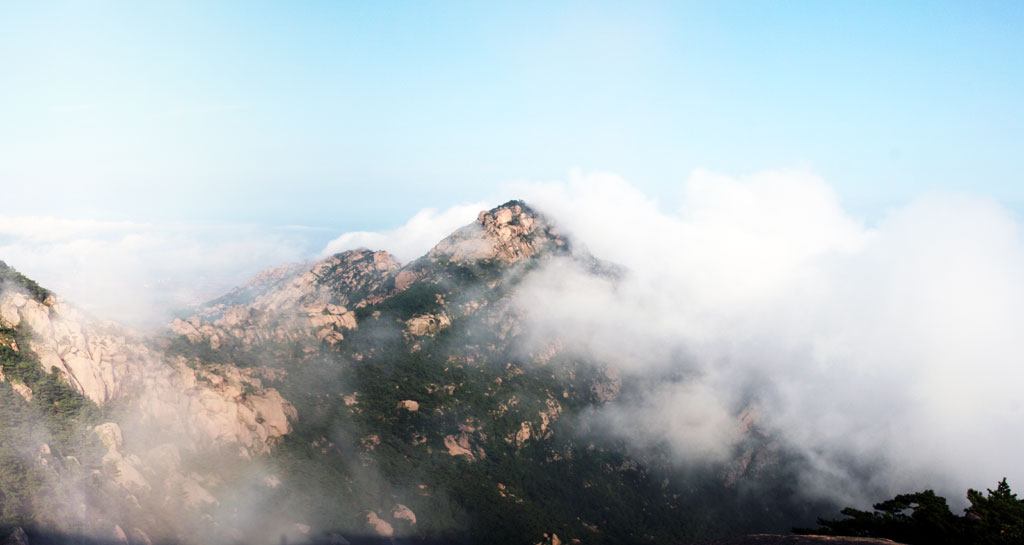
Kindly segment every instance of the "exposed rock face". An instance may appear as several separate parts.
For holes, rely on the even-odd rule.
[[[737,417],[738,429],[746,439],[742,445],[739,454],[724,467],[723,480],[724,484],[730,487],[736,485],[745,479],[754,477],[760,472],[777,464],[780,457],[781,445],[764,434],[758,424],[758,410],[756,406],[748,405]]]
[[[473,461],[475,458],[470,448],[468,436],[464,433],[460,433],[458,436],[452,435],[447,435],[444,439],[444,444],[451,456],[464,456]]]
[[[402,268],[387,252],[350,251],[319,261],[269,269],[189,317],[170,324],[174,338],[143,339],[114,325],[86,319],[56,297],[0,294],[0,321],[29,330],[29,337],[0,338],[9,349],[33,351],[77,390],[101,405],[127,412],[90,429],[102,446],[102,469],[88,469],[137,506],[172,505],[210,518],[233,511],[236,489],[274,491],[275,503],[302,500],[303,488],[317,489],[319,478],[343,495],[368,484],[339,473],[303,471],[307,462],[352,466],[358,474],[382,475],[389,487],[343,504],[346,522],[384,537],[408,533],[420,518],[417,533],[435,527],[433,502],[447,498],[446,483],[461,482],[471,461],[473,477],[461,497],[496,485],[501,501],[522,505],[511,517],[552,506],[535,484],[551,482],[506,474],[509,466],[556,472],[553,477],[587,474],[577,484],[596,498],[618,498],[625,488],[659,474],[627,454],[564,432],[557,420],[573,423],[582,412],[636,393],[627,375],[627,388],[616,369],[574,357],[556,337],[532,346],[522,317],[530,312],[514,302],[517,285],[541,259],[583,261],[597,274],[616,275],[615,269],[570,251],[569,242],[543,218],[521,202],[513,201],[486,212],[436,245],[426,256]],[[771,463],[776,451],[771,443],[750,441],[729,467],[713,469],[728,487]],[[648,486],[636,514],[668,509],[677,514],[695,506],[684,488],[666,479],[659,492]],[[614,531],[600,512],[566,522],[565,536]],[[221,479],[233,471],[198,467],[222,455],[230,465],[246,468],[243,487]],[[299,416],[307,419],[279,451],[248,465],[244,459],[270,452]],[[63,463],[58,447],[31,453],[42,464]],[[147,544],[123,520],[114,540]],[[562,543],[547,525],[548,533],[538,532],[515,542]],[[737,417],[748,436],[758,435],[753,411]],[[405,467],[429,465],[437,471],[408,481]],[[306,535],[312,529],[289,518],[285,526]],[[224,528],[230,542],[246,542],[236,529]],[[293,405],[267,383],[280,387],[305,414],[298,416]],[[429,482],[403,491],[404,483]],[[146,525],[158,542],[164,537]],[[33,394],[13,387],[28,400]]]
[[[26,402],[31,402],[33,398],[33,392],[27,385],[17,382],[11,384],[13,390],[21,396]],[[4,380],[1,377],[0,380]]]
[[[532,437],[532,425],[528,422],[521,422],[520,429],[515,432],[510,440],[512,442],[518,447],[520,447]]]
[[[112,323],[91,319],[56,296],[30,297],[10,286],[0,294],[0,326],[16,329],[26,354],[35,353],[44,371],[59,374],[67,384],[98,405],[112,406],[111,421],[93,427],[92,432],[107,451],[102,454],[102,468],[93,470],[105,477],[103,490],[140,508],[140,499],[150,506],[162,504],[172,509],[196,509],[219,502],[201,481],[206,478],[183,467],[182,451],[193,457],[219,451],[247,457],[267,451],[275,441],[290,431],[296,410],[274,389],[263,388],[255,370],[213,365],[190,368],[182,358],[169,358],[136,333]],[[124,530],[111,523],[115,542],[148,543],[145,532],[135,529]],[[79,463],[73,456],[65,460],[41,453],[40,464],[52,467],[56,475],[70,471],[64,466]],[[10,386],[27,401],[32,401],[33,391],[17,381]]]
[[[379,517],[376,513],[371,511],[367,515],[367,523],[379,537],[392,537],[394,533],[394,530],[391,524]]]
[[[556,400],[548,398],[545,403],[545,408],[538,412],[539,423],[532,421],[524,421],[520,423],[520,428],[506,438],[506,441],[513,444],[518,448],[522,447],[525,443],[531,439],[543,439],[551,436],[553,432],[550,427],[552,423],[556,420],[561,413],[562,409],[559,403]]]
[[[121,451],[123,447],[123,436],[120,428],[117,423],[109,422],[95,427],[93,431],[107,448],[107,452],[102,459],[108,474],[116,483],[134,494],[142,494],[150,492],[152,487],[142,473],[142,460],[136,455],[125,456]]]
[[[603,371],[604,376],[607,380],[597,382],[593,385],[592,390],[600,401],[607,402],[615,400],[620,394],[622,383],[619,371],[614,367],[608,366]]]
[[[398,408],[404,409],[413,412],[417,412],[419,409],[419,402],[412,400],[404,400],[399,403]]]
[[[307,268],[301,265],[275,268],[262,272],[244,286],[215,301],[187,320],[175,319],[170,330],[194,343],[206,342],[214,351],[229,343],[238,343],[248,348],[268,342],[325,341],[333,344],[343,340],[345,331],[355,329],[357,325],[353,308],[367,300],[381,297],[384,283],[388,275],[399,268],[399,264],[388,253],[354,250],[331,256]]]
[[[561,539],[556,534],[552,533],[543,533],[543,540],[537,543],[536,545],[561,545],[562,543]]]
[[[36,354],[44,371],[49,372],[54,368],[63,375],[71,385],[98,404],[102,404],[120,395],[123,389],[138,379],[140,372],[134,362],[153,359],[149,350],[124,330],[113,324],[97,322],[87,318],[60,298],[51,297],[42,302],[16,291],[8,290],[0,294],[0,313],[3,323],[11,327],[24,326],[31,333],[28,348]]]
[[[393,518],[397,520],[404,520],[412,524],[416,524],[416,517],[412,510],[406,506],[401,504],[396,504],[393,509],[392,514]]]
[[[179,358],[167,372],[171,381],[175,374],[181,382],[177,390],[159,388],[159,380],[152,382],[151,394],[139,400],[145,414],[165,422],[164,426],[178,435],[190,438],[199,446],[206,444],[225,446],[239,445],[252,454],[265,452],[274,439],[290,432],[289,420],[297,417],[294,408],[274,389],[262,388],[254,370],[225,365],[209,366],[196,370],[190,368]],[[185,420],[175,416],[185,414]]]
[[[7,309],[3,322],[9,326],[21,326],[29,332],[29,348],[37,354],[44,370],[57,369],[72,387],[100,405],[116,399],[136,409],[135,414],[138,419],[161,427],[177,436],[190,438],[196,446],[214,443],[225,445],[236,443],[253,453],[266,451],[269,440],[286,434],[291,429],[287,419],[295,416],[293,408],[273,389],[263,389],[253,373],[230,366],[220,368],[219,376],[190,369],[181,359],[169,361],[159,352],[148,347],[141,337],[112,323],[92,320],[57,297],[42,303],[16,292],[0,292],[0,306]],[[31,391],[23,385],[15,387],[26,399],[31,399]]]
[[[494,209],[480,213],[476,222],[458,230],[433,248],[426,256],[431,259],[446,258],[452,261],[465,263],[491,259],[510,263],[529,258],[544,250],[568,250],[567,240],[542,217],[520,201],[510,201]]]
[[[433,336],[443,329],[451,325],[451,318],[444,312],[435,314],[427,314],[414,317],[410,319],[406,322],[406,329],[409,334],[415,336]]]

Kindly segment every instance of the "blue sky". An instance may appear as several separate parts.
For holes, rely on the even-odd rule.
[[[625,265],[641,280],[615,301],[593,296],[586,281],[536,283],[547,291],[535,306],[559,325],[581,323],[588,339],[613,339],[612,355],[639,340],[640,365],[655,342],[690,343],[728,388],[768,372],[789,397],[776,414],[818,460],[860,452],[879,460],[915,460],[919,471],[880,477],[908,483],[893,492],[934,487],[954,493],[990,485],[1015,467],[1020,439],[1004,431],[1021,428],[1019,325],[1024,319],[1024,2],[514,2],[0,2],[0,258],[93,314],[144,327],[158,326],[188,306],[218,296],[262,268],[370,244],[410,260],[485,207],[519,194],[538,204],[596,256]],[[671,413],[657,402],[653,422]],[[975,444],[997,445],[978,457]],[[670,426],[654,426],[660,441]]]
[[[5,3],[0,11],[0,172],[5,194],[0,213],[134,221],[214,221],[321,226],[333,231],[394,227],[424,207],[491,199],[508,180],[562,180],[571,167],[615,172],[668,204],[695,167],[741,176],[766,169],[797,167],[813,170],[835,187],[845,207],[868,218],[934,188],[969,190],[1018,208],[1024,200],[1024,105],[1024,11],[1019,3],[782,2],[704,3],[458,3],[102,2]]]
[[[858,2],[617,3],[575,2],[95,2],[6,2],[0,9],[0,258],[90,310],[130,322],[142,322],[152,309],[178,308],[217,295],[264,267],[311,257],[361,242],[410,256],[475,216],[473,211],[531,191],[584,201],[587,195],[529,184],[594,179],[611,172],[630,186],[629,197],[670,215],[693,205],[686,198],[705,194],[689,184],[715,174],[742,181],[779,169],[814,174],[836,195],[843,214],[871,226],[930,193],[950,191],[995,202],[1020,217],[1024,206],[1024,9],[1020,3]],[[764,207],[774,206],[770,196],[753,191]]]

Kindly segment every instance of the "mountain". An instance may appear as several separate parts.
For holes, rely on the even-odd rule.
[[[166,332],[147,336],[88,316],[4,265],[0,269],[0,400],[5,424],[0,452],[0,531],[23,527],[31,543],[51,540],[130,543],[189,543],[368,542],[390,539],[429,543],[677,543],[756,530],[782,530],[811,521],[832,506],[810,505],[796,495],[792,455],[758,427],[752,404],[734,416],[745,438],[727,462],[682,467],[663,451],[639,448],[589,425],[588,416],[601,407],[644,394],[642,379],[622,375],[613,363],[598,363],[565,349],[557,335],[538,337],[529,320],[530,309],[518,296],[524,283],[549,266],[569,267],[612,284],[629,272],[590,255],[557,229],[556,224],[521,201],[511,201],[481,214],[416,260],[403,265],[385,252],[355,249],[315,262],[275,267],[171,324]]]

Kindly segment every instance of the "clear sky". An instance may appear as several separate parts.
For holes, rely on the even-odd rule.
[[[700,167],[733,175],[792,166],[813,170],[835,187],[846,207],[868,217],[932,188],[970,189],[1018,209],[1024,199],[1024,4],[1017,2],[743,2],[731,3],[409,2],[7,2],[0,7],[0,213],[133,221],[213,221],[322,226],[337,231],[394,227],[423,207],[489,199],[498,185],[513,179],[563,179],[571,167],[615,172],[655,196],[672,200],[690,171]]]
[[[950,189],[997,201],[1018,214],[1024,207],[1024,6],[1021,2],[665,2],[119,2],[0,2],[0,258],[84,304],[106,279],[106,290],[132,302],[155,285],[193,289],[200,271],[212,273],[203,296],[214,294],[264,266],[314,255],[344,232],[393,230],[425,208],[464,210],[509,197],[510,182],[565,180],[571,171],[616,173],[665,210],[679,207],[686,182],[697,168],[737,178],[779,168],[813,172],[835,191],[844,210],[869,224],[926,193]],[[416,216],[447,228],[454,214]]]

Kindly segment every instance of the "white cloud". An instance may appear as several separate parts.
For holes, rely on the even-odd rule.
[[[519,185],[523,198],[547,214],[598,257],[625,265],[631,273],[620,284],[591,279],[572,267],[554,263],[530,280],[520,300],[540,335],[559,334],[577,349],[619,366],[624,373],[647,377],[684,373],[694,378],[693,389],[661,388],[639,406],[612,406],[607,421],[644,441],[662,438],[684,459],[717,457],[735,437],[702,433],[683,419],[696,398],[709,416],[719,414],[716,406],[738,411],[752,392],[762,408],[762,421],[807,455],[816,469],[806,474],[807,484],[826,492],[903,491],[924,486],[939,487],[955,498],[968,487],[992,486],[1002,476],[1024,483],[1016,456],[1024,447],[1024,408],[1017,390],[1024,377],[1019,361],[1024,345],[1018,326],[1024,322],[1024,250],[1019,223],[998,204],[966,195],[934,194],[892,211],[871,228],[844,213],[831,188],[807,172],[767,172],[739,180],[699,170],[686,183],[683,202],[667,210],[618,177],[609,174],[573,175],[567,183]],[[851,457],[878,469],[869,482],[857,482],[844,460]],[[657,426],[624,426],[647,419]]]
[[[322,251],[321,257],[352,249],[365,248],[373,250],[385,250],[391,253],[401,262],[408,262],[424,254],[442,239],[457,229],[472,222],[481,210],[490,208],[485,202],[453,206],[443,211],[428,208],[420,211],[402,226],[383,232],[354,232],[346,233],[328,243]]]
[[[176,311],[219,295],[265,267],[298,260],[304,257],[305,240],[291,230],[278,230],[247,226],[184,224],[151,224],[64,219],[60,218],[0,216],[0,258],[41,284],[95,315],[137,326],[156,325],[167,319]]]
[[[808,457],[805,490],[887,493],[934,486],[953,500],[968,487],[992,486],[1002,475],[1024,483],[1016,455],[1024,446],[1024,405],[1017,390],[1024,377],[1019,355],[1024,349],[1019,327],[1024,321],[1024,251],[1019,222],[1000,205],[968,195],[932,194],[895,209],[872,227],[846,214],[829,185],[806,171],[771,171],[740,179],[698,170],[685,182],[682,201],[666,207],[615,175],[574,173],[566,183],[516,184],[505,190],[538,208],[598,257],[627,266],[631,273],[618,284],[592,277],[565,263],[554,262],[528,278],[519,299],[538,335],[560,335],[572,348],[618,366],[623,374],[648,378],[687,376],[688,382],[663,381],[642,403],[611,405],[597,420],[646,444],[663,440],[683,460],[720,460],[738,439],[729,421],[752,394],[761,408],[761,421]],[[147,324],[176,307],[217,295],[262,268],[306,258],[304,229],[198,225],[167,225],[0,216],[0,258],[100,316]],[[391,231],[347,233],[325,245],[323,255],[361,247],[389,250],[404,262],[418,257],[490,205],[480,203],[422,212]],[[875,468],[867,483],[850,471],[850,459]]]
[[[304,260],[316,251],[309,243],[322,235],[315,229],[292,225],[276,228],[242,225],[168,223],[164,224],[86,220],[33,216],[0,216],[0,259],[94,315],[131,325],[146,327],[158,325],[189,306],[217,297],[266,267]],[[454,230],[474,220],[487,205],[480,203],[452,207],[443,211],[424,209],[399,228],[379,233],[359,232],[345,234],[330,242],[323,251],[323,255],[360,247],[386,249],[404,261],[416,258]]]

